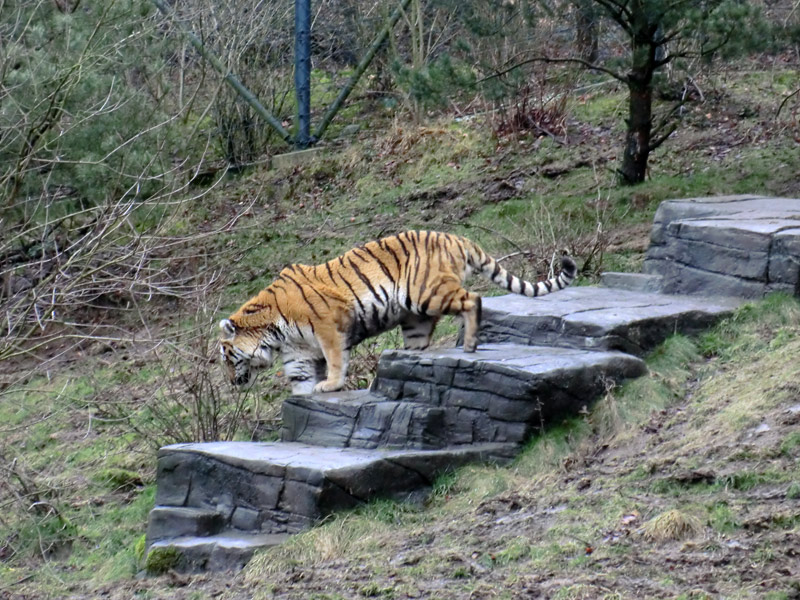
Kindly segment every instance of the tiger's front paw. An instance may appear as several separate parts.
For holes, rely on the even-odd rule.
[[[329,380],[325,380],[316,384],[313,389],[313,392],[330,392],[339,390],[343,387],[344,383],[336,381]]]

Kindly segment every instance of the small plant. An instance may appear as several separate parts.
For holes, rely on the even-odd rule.
[[[783,455],[789,457],[796,456],[800,450],[800,432],[796,431],[792,431],[781,441],[780,450]]]
[[[741,526],[731,509],[726,502],[715,502],[709,509],[708,524],[715,530],[721,533],[731,533]]]
[[[800,482],[795,481],[790,484],[786,492],[786,499],[796,499],[800,498]]]

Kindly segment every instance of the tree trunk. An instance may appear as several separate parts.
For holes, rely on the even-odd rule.
[[[629,112],[623,158],[620,173],[622,183],[628,185],[638,184],[644,181],[651,147],[652,121],[652,103],[653,97],[652,80],[655,67],[655,46],[647,42],[640,42],[634,38],[632,51],[633,58],[631,71],[627,77],[629,92]]]
[[[622,182],[627,185],[632,185],[643,182],[645,178],[650,149],[652,122],[652,85],[641,86],[630,83],[629,88],[629,114],[622,166],[620,171]]]

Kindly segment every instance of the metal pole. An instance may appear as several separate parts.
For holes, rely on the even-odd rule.
[[[311,25],[310,12],[310,0],[295,0],[295,88],[297,104],[297,115],[298,127],[295,145],[299,148],[307,148],[310,142],[310,71],[311,67],[310,50],[310,29]]]
[[[326,112],[321,122],[316,130],[312,141],[316,141],[321,138],[328,126],[347,98],[371,62],[378,50],[384,42],[398,21],[409,4],[411,0],[401,0],[400,4],[390,16],[385,26],[379,33],[370,46],[367,52],[357,66],[355,71]]]
[[[226,81],[237,93],[240,97],[252,107],[261,118],[277,132],[286,143],[292,144],[291,135],[281,124],[259,101],[225,66],[219,59],[207,49],[199,38],[176,19],[173,19],[176,25],[200,54],[222,75]],[[163,0],[151,0],[161,13],[168,17],[172,17],[171,10]]]

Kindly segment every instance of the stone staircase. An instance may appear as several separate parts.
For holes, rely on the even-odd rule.
[[[536,300],[514,295],[485,298],[479,351],[469,354],[456,347],[419,353],[397,350],[382,353],[372,389],[289,398],[283,405],[282,442],[272,443],[218,442],[170,445],[159,450],[156,505],[151,513],[147,533],[148,552],[168,551],[174,568],[185,571],[240,569],[258,548],[275,545],[335,511],[354,507],[377,497],[422,498],[440,474],[470,462],[509,462],[535,432],[587,408],[614,383],[647,373],[641,357],[673,333],[696,333],[732,311],[745,298],[756,298],[776,289],[800,294],[800,200],[737,196],[664,202],[657,212],[643,274],[605,274],[602,287],[574,287]]]

